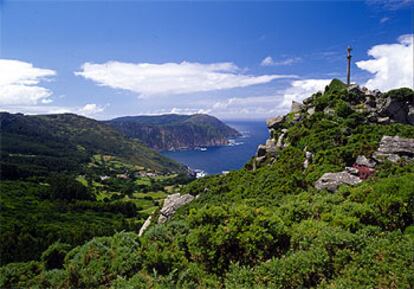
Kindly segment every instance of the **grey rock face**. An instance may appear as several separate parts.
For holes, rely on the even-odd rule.
[[[187,194],[181,196],[179,192],[175,194],[169,195],[164,201],[163,207],[160,211],[160,216],[158,220],[159,225],[160,224],[164,223],[173,216],[177,209],[191,202],[194,198],[194,196]]]
[[[350,185],[356,185],[362,182],[362,180],[358,177],[351,174],[345,171],[341,172],[335,173],[325,173],[320,179],[316,181],[315,186],[315,188],[319,190],[326,189],[332,192],[336,192],[339,186],[343,184]]]
[[[278,138],[276,145],[277,148],[283,148],[284,146],[284,140],[286,133],[284,132],[282,132]]]
[[[367,166],[365,167],[374,168],[376,164],[376,162],[374,161],[369,159],[364,156],[358,156],[355,162],[358,165]]]
[[[358,175],[359,172],[357,168],[351,167],[345,167],[345,171],[353,175]]]
[[[291,110],[292,113],[297,113],[301,112],[301,111],[304,107],[305,106],[301,103],[294,101],[292,101]]]
[[[267,127],[270,129],[276,129],[280,128],[281,125],[284,120],[284,117],[282,116],[276,116],[278,117],[271,118],[266,121]]]
[[[315,107],[310,107],[307,109],[307,113],[310,115],[313,115],[315,112]]]
[[[414,125],[414,106],[409,106],[408,109],[407,119],[409,124]]]
[[[381,139],[379,147],[373,156],[376,160],[381,161],[387,159],[393,162],[397,162],[399,160],[403,157],[407,159],[411,159],[414,158],[414,139],[402,138],[398,136],[383,136],[383,138]]]
[[[408,106],[403,102],[399,100],[395,99],[387,98],[380,109],[379,109],[378,113],[382,116],[388,116],[395,120],[396,121],[402,123],[407,123]]]
[[[257,149],[256,155],[257,157],[261,157],[266,155],[266,145],[260,144]]]
[[[268,139],[266,142],[265,146],[266,152],[267,154],[274,155],[276,154],[276,145],[274,140],[272,139]]]
[[[304,99],[302,100],[304,101],[302,101],[304,105],[308,105],[315,99],[313,98],[315,97],[311,96],[309,97],[308,97]]]

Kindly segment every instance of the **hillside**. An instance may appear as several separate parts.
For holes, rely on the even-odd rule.
[[[150,116],[135,116],[121,117],[105,122],[131,138],[138,139],[148,146],[159,151],[166,150],[193,149],[197,147],[216,146],[224,145],[228,144],[228,139],[240,136],[240,133],[225,124],[216,118],[208,115],[199,114],[191,115],[184,115],[168,114],[170,115]]]
[[[69,251],[48,249],[60,258],[51,266],[47,266],[54,257],[49,253],[43,258],[24,263],[12,263],[0,268],[0,287],[67,288],[281,288],[414,288],[414,130],[412,115],[414,104],[414,90],[403,88],[383,93],[347,86],[335,79],[323,92],[314,94],[302,104],[295,103],[289,115],[272,118],[267,123],[271,133],[266,144],[259,146],[257,153],[244,169],[227,174],[205,177],[182,187],[180,191],[183,207],[169,206],[175,215],[169,214],[166,222],[166,206],[153,214],[152,220],[160,219],[164,224],[151,224],[142,237],[132,232],[121,232],[109,237],[96,238]],[[168,200],[181,200],[176,195]]]
[[[156,152],[142,144],[128,139],[112,128],[97,121],[72,114],[28,116],[20,114],[0,113],[1,152],[0,247],[0,264],[37,259],[53,243],[58,242],[58,248],[70,248],[98,236],[109,236],[118,231],[134,231],[141,226],[149,214],[158,209],[160,204],[167,194],[174,190],[174,186],[189,181],[187,168],[161,156]]]
[[[12,174],[27,176],[32,175],[46,175],[49,171],[60,172],[68,172],[81,171],[94,155],[98,154],[116,157],[125,162],[159,172],[183,172],[187,170],[177,163],[162,156],[139,142],[130,140],[109,126],[95,120],[73,114],[37,115],[31,116],[19,114],[0,113],[1,141],[1,162],[3,178],[13,178]]]

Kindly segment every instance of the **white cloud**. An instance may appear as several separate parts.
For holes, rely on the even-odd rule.
[[[94,103],[90,103],[83,106],[83,107],[78,110],[78,113],[83,115],[87,115],[88,116],[100,113],[104,111],[105,109],[105,107],[103,106],[98,106],[98,105]]]
[[[306,98],[310,96],[314,93],[318,91],[323,91],[326,85],[330,83],[331,79],[305,79],[301,80],[292,81],[290,85],[283,93],[283,101],[280,105],[285,108],[290,108],[292,101],[301,101]]]
[[[412,34],[399,37],[398,43],[377,45],[371,48],[367,53],[374,59],[356,62],[357,67],[374,74],[372,78],[367,81],[364,85],[371,89],[378,89],[384,91],[401,87],[409,87],[413,88],[414,84],[413,65],[413,58],[414,50],[413,43],[414,37]]]
[[[243,97],[233,97],[226,100],[216,102],[210,106],[212,114],[219,116],[222,118],[257,118],[262,118],[285,114],[290,111],[292,100],[301,101],[318,91],[323,91],[326,85],[330,83],[331,79],[305,79],[292,81],[289,86],[285,89],[278,91],[271,95]]]
[[[380,19],[380,23],[382,24],[390,20],[390,18],[388,17],[383,17]]]
[[[74,74],[91,80],[102,86],[131,91],[143,96],[184,94],[245,87],[253,85],[267,83],[275,79],[295,77],[290,75],[264,75],[256,76],[244,74],[241,69],[232,63],[219,63],[205,64],[185,62],[179,63],[149,64],[151,63],[126,63],[111,61],[106,63],[100,64],[87,63],[83,64],[80,71]]]
[[[272,57],[270,56],[268,56],[264,58],[261,63],[261,66],[282,66],[291,65],[297,63],[301,61],[301,59],[300,57],[296,57],[288,58],[278,61],[274,61]]]
[[[366,2],[371,5],[376,5],[383,8],[387,10],[391,10],[393,11],[406,8],[410,8],[414,4],[414,0],[367,0]]]
[[[53,93],[46,88],[37,85],[43,80],[46,80],[50,77],[56,75],[55,71],[48,69],[44,69],[35,67],[30,63],[17,60],[4,59],[0,59],[0,105],[35,105],[39,103],[50,103],[51,101],[50,97]]]
[[[12,113],[22,113],[31,115],[34,114],[48,114],[69,113],[74,113],[75,111],[73,108],[69,107],[59,106],[37,105],[19,105],[15,106],[13,105],[10,105],[6,106],[2,106],[0,107],[0,111],[6,111]]]

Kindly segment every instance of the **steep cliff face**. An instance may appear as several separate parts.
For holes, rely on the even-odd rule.
[[[150,147],[157,150],[169,150],[192,149],[198,147],[227,145],[229,138],[240,136],[238,131],[228,126],[216,118],[208,115],[198,114],[193,115],[172,115],[150,116],[137,116],[116,118],[107,122],[111,126],[131,138],[138,139]]]

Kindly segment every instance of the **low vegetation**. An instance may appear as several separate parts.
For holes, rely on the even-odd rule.
[[[119,232],[111,236],[98,237],[71,249],[63,241],[53,244],[37,257],[28,262],[10,263],[0,269],[0,288],[50,288],[362,288],[414,288],[414,242],[414,163],[403,159],[395,163],[387,161],[377,166],[375,174],[356,187],[341,186],[337,192],[317,191],[312,184],[324,173],[343,170],[344,166],[351,165],[359,154],[369,155],[376,149],[383,134],[414,138],[414,126],[398,124],[383,125],[365,122],[360,112],[346,110],[341,103],[344,97],[352,97],[335,81],[324,93],[314,96],[319,107],[314,114],[296,123],[286,125],[290,145],[279,153],[275,162],[264,165],[254,171],[247,168],[224,175],[205,177],[179,188],[181,192],[200,196],[191,203],[179,209],[173,219],[162,225],[152,225],[141,238],[134,232]],[[303,166],[305,147],[314,153],[313,161],[306,170]],[[327,106],[334,107],[334,113],[328,115],[321,112]]]

